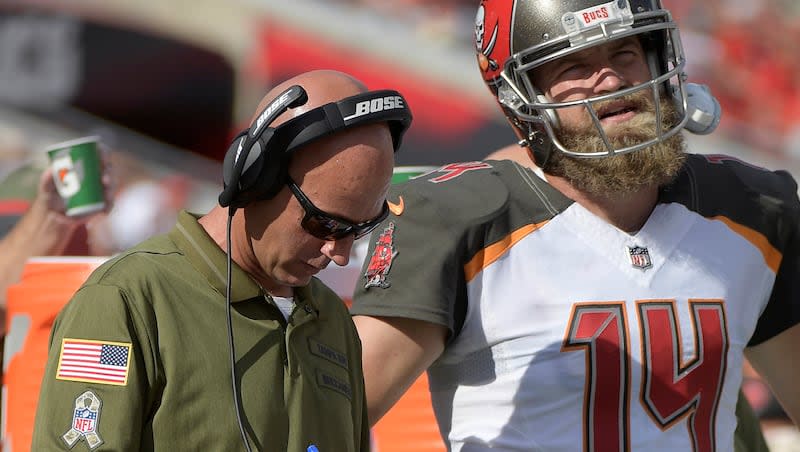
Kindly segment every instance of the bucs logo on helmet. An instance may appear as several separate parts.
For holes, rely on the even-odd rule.
[[[510,25],[511,12],[515,2],[506,0],[483,0],[478,9],[475,19],[475,39],[478,64],[485,81],[490,82],[498,78],[503,64],[509,55]]]

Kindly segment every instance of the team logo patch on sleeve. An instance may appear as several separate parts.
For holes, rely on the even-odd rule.
[[[98,426],[101,407],[102,403],[99,397],[90,390],[87,390],[76,398],[74,408],[71,425],[70,429],[66,433],[62,435],[62,439],[69,448],[72,448],[79,440],[83,439],[90,450],[94,450],[103,443],[98,431]]]
[[[377,240],[376,245],[369,262],[365,275],[366,280],[365,289],[372,287],[387,288],[391,285],[387,278],[388,273],[391,267],[393,259],[398,254],[394,248],[393,237],[395,227],[394,222],[389,222],[380,235]]]
[[[127,381],[131,356],[131,344],[81,339],[63,338],[56,375],[56,379],[62,380],[125,386]]]

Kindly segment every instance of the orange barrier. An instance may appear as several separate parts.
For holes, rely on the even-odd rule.
[[[8,332],[3,353],[2,424],[3,449],[7,452],[24,452],[30,450],[36,406],[47,356],[50,331],[56,315],[90,274],[106,258],[80,257],[44,257],[31,259],[27,262],[19,283],[8,288],[6,328]]]
[[[446,449],[441,439],[437,424],[432,409],[426,374],[422,374],[401,398],[379,422],[372,429],[374,452],[404,452],[408,451],[421,452],[444,452]]]

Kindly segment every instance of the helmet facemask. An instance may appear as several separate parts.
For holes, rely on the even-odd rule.
[[[521,144],[531,146],[538,166],[544,166],[554,149],[572,157],[583,158],[601,158],[633,152],[658,144],[679,133],[687,121],[686,111],[687,103],[684,68],[685,60],[676,24],[668,11],[661,9],[659,1],[616,1],[574,10],[595,2],[565,0],[560,22],[555,28],[551,22],[544,23],[549,29],[543,31],[530,24],[523,32],[529,34],[542,32],[528,39],[512,33],[511,49],[515,49],[513,39],[520,41],[526,39],[531,45],[510,55],[505,61],[499,77],[489,84],[496,92],[498,101],[521,137]],[[543,95],[543,91],[534,85],[532,74],[543,65],[562,57],[629,36],[636,36],[643,46],[651,76],[648,81],[607,94],[566,102],[555,102]],[[656,126],[650,136],[624,142],[612,139],[602,125],[598,110],[610,101],[646,97],[651,100]],[[562,138],[566,132],[561,127],[558,113],[563,108],[581,106],[588,116],[601,144],[593,149],[576,148]],[[512,31],[525,14],[532,15],[538,1],[519,0],[515,3]],[[606,18],[588,18],[588,12],[604,11]],[[640,12],[633,13],[632,8]]]

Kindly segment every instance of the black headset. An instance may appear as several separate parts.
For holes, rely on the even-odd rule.
[[[269,126],[278,116],[287,110],[305,104],[308,95],[300,85],[293,85],[275,98],[259,114],[249,129],[245,129],[236,136],[225,155],[223,163],[223,180],[224,188],[218,199],[221,206],[234,208],[242,207],[254,201],[273,198],[285,184],[289,158],[292,152],[298,148],[318,139],[344,129],[368,123],[387,122],[391,131],[395,152],[400,147],[403,135],[411,124],[412,116],[405,100],[397,91],[389,90],[370,91],[356,95],[312,109],[273,128]]]

